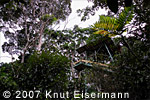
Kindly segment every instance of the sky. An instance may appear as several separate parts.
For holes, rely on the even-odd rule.
[[[87,6],[91,6],[94,4],[91,2],[86,1],[88,0],[72,0],[71,9],[72,7],[72,13],[70,14],[65,22],[61,22],[60,24],[56,26],[56,30],[57,28],[61,30],[62,28],[63,30],[65,26],[65,29],[70,29],[74,27],[74,25],[78,25],[80,27],[85,28],[91,25],[97,21],[98,21],[99,17],[99,15],[106,14],[106,13],[105,9],[99,9],[94,16],[90,16],[90,19],[84,22],[81,22],[81,17],[78,16],[77,11],[78,9],[82,9],[86,7]],[[4,37],[2,33],[0,33],[0,63],[3,62],[8,63],[12,61],[11,58],[11,56],[7,53],[3,53],[2,50],[1,45],[2,47],[2,44],[7,40]]]

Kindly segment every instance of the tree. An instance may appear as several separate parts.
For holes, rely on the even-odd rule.
[[[46,29],[44,33],[44,37],[42,37],[46,40],[43,41],[42,49],[43,51],[47,50],[53,52],[58,52],[67,57],[71,60],[71,65],[70,67],[72,75],[71,77],[75,78],[74,77],[74,75],[75,71],[73,67],[73,63],[86,56],[82,55],[82,56],[75,50],[82,46],[86,44],[86,42],[88,39],[90,34],[94,32],[93,31],[91,28],[81,28],[76,25],[75,25],[73,29],[71,30],[72,29],[64,30],[60,30]]]
[[[5,37],[9,39],[9,43],[5,42],[3,46],[3,51],[8,52],[12,55],[21,53],[22,57],[22,63],[24,62],[24,58],[25,54],[30,52],[32,50],[36,50],[40,51],[41,49],[43,37],[43,35],[45,28],[50,27],[57,19],[60,20],[65,20],[66,16],[68,16],[69,15],[71,11],[70,4],[70,0],[61,0],[57,1],[53,0],[51,1],[47,1],[45,0],[41,1],[35,0],[37,1],[30,0],[32,1],[27,1],[26,4],[20,3],[16,3],[16,1],[11,1],[5,4],[1,7],[1,19],[3,30]],[[14,31],[13,32],[9,30],[11,29]],[[8,25],[8,27],[5,26]]]
[[[15,97],[16,99],[16,94],[13,92],[18,90],[31,91],[35,91],[37,90],[41,92],[37,98],[35,93],[34,98],[43,99],[45,99],[45,91],[53,91],[50,93],[65,93],[68,89],[68,87],[70,75],[69,69],[70,65],[70,60],[68,60],[68,58],[56,52],[55,53],[51,53],[48,51],[43,51],[41,54],[37,53],[32,54],[27,60],[28,61],[22,64],[17,61],[9,64],[2,64],[0,70],[0,92],[2,92],[7,91],[5,90],[11,91],[12,94],[10,98],[8,99],[13,100]],[[2,98],[3,98],[1,94],[0,96]]]

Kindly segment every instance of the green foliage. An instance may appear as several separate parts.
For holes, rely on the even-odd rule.
[[[110,30],[114,30],[112,29],[116,30],[118,26],[115,24],[116,20],[116,18],[107,16],[100,15],[99,17],[99,21],[95,23],[92,27],[97,30],[102,30],[102,29],[107,31]]]
[[[128,30],[128,36],[130,37],[126,38],[124,37],[129,46],[131,46],[131,49],[127,48],[126,44],[122,42],[121,38],[115,39],[115,43],[120,44],[122,44],[122,47],[120,49],[120,53],[115,53],[114,57],[114,61],[111,66],[114,68],[114,73],[110,75],[106,75],[106,73],[103,73],[98,70],[92,70],[90,74],[89,72],[86,77],[90,76],[88,82],[93,82],[93,84],[96,84],[91,89],[98,90],[94,88],[96,86],[101,88],[108,92],[129,92],[130,96],[129,100],[149,100],[150,86],[150,74],[149,76],[150,70],[150,58],[150,48],[149,50],[150,44],[150,38],[148,24],[149,26],[149,11],[150,9],[148,7],[140,6],[143,5],[140,1],[136,1],[136,2],[138,6],[134,7],[134,13],[131,6],[127,8],[120,13],[117,19],[116,17],[116,19],[115,24],[119,27],[115,30],[110,30],[106,27],[107,23],[101,28],[97,31],[97,34],[102,33],[106,33],[111,31],[112,33],[115,31],[119,34],[120,34],[126,30],[127,28],[125,25],[130,23],[133,17],[133,13],[136,15],[135,18],[137,20],[133,20],[134,22],[130,24],[130,28],[132,27],[136,27],[136,29],[134,30]],[[108,23],[107,20],[103,21]],[[98,84],[102,84],[99,87]],[[132,34],[132,37],[129,36]],[[95,38],[97,37],[96,35]]]
[[[53,92],[63,92],[67,91],[68,87],[69,71],[70,62],[69,61],[66,57],[56,53],[51,53],[49,51],[45,52],[40,53],[42,54],[36,53],[35,53],[28,58],[26,63],[22,64],[17,61],[13,63],[2,65],[0,71],[0,83],[1,81],[0,88],[1,88],[0,90],[1,94],[4,90],[9,90],[13,92],[13,91],[20,90],[27,90],[25,91],[34,90],[40,90],[42,94],[41,93],[40,98],[43,99],[46,97],[43,94],[44,94],[46,90],[51,90],[53,94]],[[10,96],[13,98],[14,95]]]
[[[93,29],[97,31],[93,34],[101,34],[105,36],[105,35],[109,34],[110,36],[115,34],[111,33],[111,32],[115,32],[118,27],[118,24],[117,26],[116,21],[117,19],[113,17],[105,16],[101,15],[98,22],[97,22],[93,25],[92,26]]]
[[[94,64],[93,69],[87,70],[85,72],[87,79],[86,77],[86,82],[92,84],[90,88],[88,88],[92,91],[100,91],[101,89],[107,92],[123,92],[128,92],[130,93],[130,97],[129,100],[144,100],[149,97],[150,89],[150,74],[149,76],[150,70],[150,48],[149,50],[150,43],[145,40],[142,41],[138,39],[135,36],[133,37],[126,38],[126,39],[130,46],[131,45],[132,45],[132,49],[136,56],[132,55],[132,54],[128,49],[127,47],[123,46],[122,45],[121,51],[120,53],[116,53],[114,56],[114,62],[111,62],[111,68],[113,71],[113,73],[107,73],[99,68],[99,66],[95,65]],[[120,39],[115,40],[115,41],[120,43]],[[118,100],[120,99],[115,99]]]
[[[42,16],[41,19],[42,20],[46,22],[47,21],[51,22],[49,23],[51,24],[56,21],[57,21],[56,17],[54,15],[46,14]]]
[[[75,50],[76,49],[85,44],[82,44],[87,40],[90,34],[94,32],[91,28],[81,28],[77,26],[74,26],[73,30],[70,29],[66,30],[60,30],[46,29],[45,32],[44,36],[45,40],[42,47],[43,50],[47,49],[51,51],[57,51],[61,53],[66,56],[71,57],[73,53],[76,53]],[[75,42],[76,41],[78,42]]]
[[[44,31],[46,28],[52,26],[52,24],[57,24],[61,20],[65,20],[66,18],[71,12],[70,3],[72,2],[69,0],[50,0],[52,1],[46,0],[36,0],[35,2],[32,0],[6,0],[6,2],[4,2],[4,0],[0,1],[4,4],[0,5],[0,23],[2,23],[0,29],[0,30],[8,40],[3,46],[4,53],[5,52],[7,52],[12,55],[14,54],[18,54],[19,56],[22,52],[22,54],[26,54],[28,52],[30,53],[36,50],[41,48],[40,41],[42,39]],[[13,30],[13,32],[11,31],[9,30]],[[8,25],[5,24],[8,23]],[[58,21],[55,23],[54,22]]]
[[[1,87],[0,91],[3,92],[1,91],[6,91],[6,89],[10,91],[14,90],[15,88],[16,90],[17,85],[15,81],[14,81],[12,76],[11,76],[13,72],[13,69],[10,68],[12,67],[11,64],[2,64],[1,68],[0,69],[0,87]],[[9,73],[9,70],[12,70],[12,73]]]
[[[92,28],[96,30],[97,31],[93,34],[103,34],[105,37],[105,35],[109,35],[110,37],[112,36],[119,35],[123,33],[125,29],[124,29],[126,24],[129,24],[129,21],[130,23],[133,17],[133,11],[132,9],[134,8],[130,7],[125,8],[121,13],[120,13],[118,18],[106,16],[101,15],[98,22],[96,22],[93,26],[92,24]]]
[[[128,91],[130,94],[130,99],[133,100],[136,96],[136,100],[146,99],[149,95],[150,89],[150,74],[149,76],[150,70],[150,55],[149,46],[144,46],[146,45],[150,45],[149,43],[146,43],[146,41],[141,41],[136,39],[136,37],[131,37],[127,39],[129,44],[132,45],[133,52],[137,55],[137,57],[133,56],[126,47],[123,47],[121,51],[121,54],[117,55],[115,55],[115,59],[114,66],[118,66],[118,67],[115,72],[114,79],[115,84],[117,87],[116,86],[117,91],[121,91],[124,92]]]
[[[129,24],[134,16],[133,15],[133,7],[125,7],[125,9],[119,14],[119,18],[117,18],[116,23],[118,26],[117,30],[119,31],[123,30],[123,29],[127,23],[128,24]]]

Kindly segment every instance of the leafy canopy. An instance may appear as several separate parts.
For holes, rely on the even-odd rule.
[[[8,64],[2,64],[0,70],[0,88],[1,86],[0,92],[7,90],[11,91],[11,92],[19,90],[24,90],[28,91],[33,90],[40,90],[42,94],[41,94],[39,98],[41,99],[45,99],[45,95],[44,94],[46,90],[50,90],[53,92],[63,92],[67,91],[68,87],[70,70],[69,72],[70,64],[70,62],[67,57],[61,55],[61,54],[54,52],[56,53],[51,53],[48,51],[43,51],[41,54],[37,53],[35,53],[29,57],[25,63],[23,63],[23,64],[18,61]],[[15,98],[15,94],[13,95],[12,95],[10,99],[12,100]]]

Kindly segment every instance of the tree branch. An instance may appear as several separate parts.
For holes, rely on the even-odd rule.
[[[132,56],[133,54],[136,58],[137,56],[133,51],[130,46],[125,39],[123,35],[121,35],[122,40],[125,45],[132,54]]]

